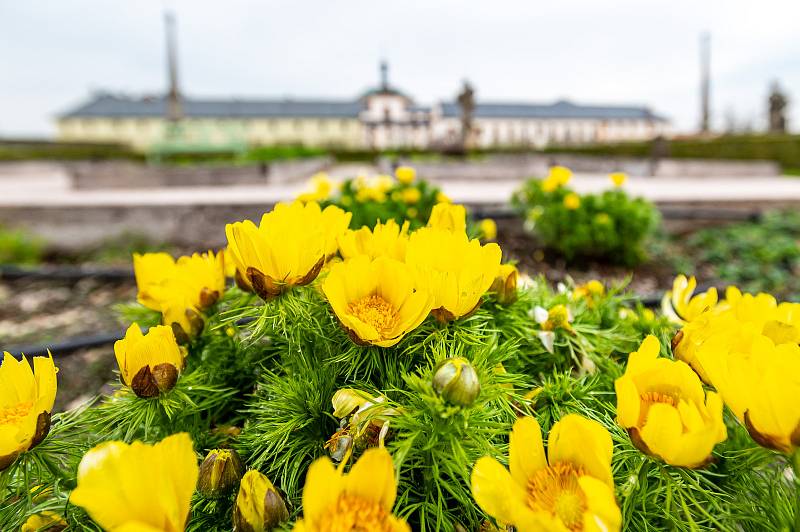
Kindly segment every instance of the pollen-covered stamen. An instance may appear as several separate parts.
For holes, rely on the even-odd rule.
[[[0,408],[0,426],[5,425],[12,425],[17,424],[29,414],[33,404],[32,402],[23,402],[10,407]]]
[[[528,480],[528,505],[535,511],[544,511],[558,517],[567,529],[574,531],[579,531],[583,529],[583,516],[587,508],[587,502],[585,494],[579,485],[578,480],[584,473],[583,469],[568,463],[556,463],[538,471]]]
[[[656,403],[667,404],[674,407],[678,405],[678,400],[674,396],[664,393],[653,391],[647,391],[649,392],[642,393],[640,397],[642,401],[651,404]]]
[[[640,399],[642,403],[640,410],[640,417],[638,425],[643,426],[647,419],[650,407],[654,404],[665,404],[676,408],[680,400],[673,395],[666,393],[654,391],[649,391],[641,394]]]
[[[349,312],[363,322],[372,326],[383,336],[390,334],[397,322],[397,311],[394,306],[379,295],[373,294],[351,302],[348,307]]]
[[[348,531],[361,532],[391,532],[393,529],[389,513],[376,502],[352,495],[344,493],[338,497],[336,502],[328,508],[318,524],[320,532],[344,532]]]

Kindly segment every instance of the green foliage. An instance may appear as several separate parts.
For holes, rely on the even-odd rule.
[[[321,148],[317,148],[300,145],[275,145],[273,146],[264,146],[254,147],[248,150],[244,156],[244,160],[250,162],[269,162],[281,160],[288,160],[315,157],[327,156],[328,150]]]
[[[378,220],[383,223],[393,218],[401,226],[404,221],[408,221],[412,230],[425,225],[441,191],[438,187],[420,178],[407,186],[387,176],[378,176],[370,180],[359,178],[345,180],[336,195],[323,202],[323,206],[336,205],[353,213],[350,228],[356,229],[366,226],[373,228]]]
[[[0,264],[35,264],[41,261],[45,246],[45,242],[41,239],[21,229],[11,229],[0,226]]]
[[[512,205],[524,217],[526,226],[545,246],[559,253],[569,260],[593,258],[633,266],[646,258],[645,243],[658,226],[660,219],[657,209],[649,202],[641,198],[631,198],[621,189],[607,190],[599,194],[585,194],[579,196],[579,205],[569,209],[564,200],[575,193],[567,186],[560,186],[551,191],[546,190],[539,179],[531,179],[512,197]]]
[[[153,399],[140,399],[122,385],[93,405],[69,413],[55,415],[50,436],[0,474],[0,530],[17,530],[28,515],[48,508],[64,516],[73,530],[97,530],[83,510],[66,502],[76,483],[77,465],[85,452],[98,442],[112,439],[156,441],[173,432],[188,431],[200,458],[211,448],[230,446],[238,451],[248,467],[262,471],[285,494],[292,520],[301,517],[302,482],[312,461],[331,452],[330,442],[345,433],[353,437],[352,455],[342,466],[346,471],[366,448],[383,441],[393,456],[398,476],[398,495],[394,511],[419,531],[477,530],[489,519],[473,501],[469,477],[476,459],[487,455],[508,463],[508,434],[517,416],[535,415],[545,434],[556,421],[572,411],[605,425],[614,440],[613,475],[625,530],[708,530],[739,531],[780,530],[791,525],[796,496],[785,459],[757,447],[734,418],[727,418],[729,440],[715,449],[715,461],[704,471],[672,467],[641,453],[616,422],[614,379],[623,372],[627,356],[648,332],[660,336],[665,354],[674,330],[665,320],[634,304],[622,284],[591,295],[570,283],[555,291],[540,277],[518,292],[516,302],[504,305],[488,294],[474,314],[446,324],[429,318],[392,348],[356,346],[341,328],[315,284],[295,289],[267,303],[232,287],[208,313],[205,329],[187,347],[187,364],[174,389]],[[481,390],[472,404],[461,406],[446,401],[433,387],[434,369],[443,358],[466,357],[478,375]],[[235,492],[219,499],[207,500],[195,493],[187,531],[230,530]],[[356,388],[375,398],[358,419],[347,413],[336,419],[331,397],[341,388]],[[549,312],[561,305],[569,310],[569,320],[548,331],[535,317],[537,307]],[[554,334],[551,348],[541,340],[542,331]]]
[[[703,272],[710,267],[711,274],[721,281],[739,286],[742,290],[750,292],[770,292],[779,299],[800,300],[800,212],[791,210],[766,213],[759,221],[738,223],[722,227],[703,229],[692,235],[686,243],[686,249],[696,260],[690,265]]]
[[[675,158],[731,159],[734,160],[770,160],[778,162],[784,168],[800,168],[800,135],[752,134],[750,135],[725,135],[713,138],[693,138],[670,140],[667,145],[667,156]],[[627,142],[615,144],[601,144],[581,146],[551,146],[543,151],[551,153],[574,153],[586,155],[612,156],[650,157],[653,152],[653,142]]]
[[[45,160],[103,160],[114,159],[143,160],[143,156],[134,152],[129,148],[119,144],[96,143],[60,142],[23,140],[15,141],[3,140],[0,144],[0,161]]]

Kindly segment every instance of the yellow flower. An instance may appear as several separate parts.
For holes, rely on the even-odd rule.
[[[800,409],[797,404],[800,393],[800,347],[795,342],[777,345],[766,336],[756,335],[748,345],[741,343],[730,347],[730,341],[722,336],[711,337],[700,349],[699,356],[711,382],[721,394],[723,399],[740,421],[744,423],[748,431],[755,441],[765,447],[787,453],[794,453],[800,446]]]
[[[430,227],[459,233],[466,231],[466,210],[464,206],[455,204],[445,203],[439,203],[433,207],[427,226]]]
[[[498,274],[490,287],[490,291],[496,294],[499,302],[503,304],[509,304],[515,301],[517,297],[518,270],[514,264],[506,263],[499,266]]]
[[[700,375],[704,382],[711,382],[701,358],[708,356],[720,356],[732,348],[741,352],[748,352],[755,338],[761,335],[768,337],[775,345],[800,343],[800,303],[778,303],[771,295],[762,293],[757,295],[743,294],[735,287],[728,287],[725,299],[709,310],[700,314],[684,325],[673,340],[673,349],[677,358],[686,362]],[[712,350],[701,348],[712,338],[716,338]],[[701,357],[702,350],[705,354]]]
[[[135,275],[137,280],[139,302],[150,309],[161,312],[164,324],[180,328],[175,334],[181,336],[193,336],[201,331],[203,323],[199,313],[215,304],[224,292],[225,284],[225,262],[224,253],[215,254],[211,251],[203,254],[196,253],[190,256],[182,256],[175,262],[169,254],[161,253],[134,254],[133,258]]]
[[[198,477],[198,466],[191,439],[185,432],[166,437],[161,442],[151,445],[136,441],[129,445],[120,441],[105,442],[88,451],[81,461],[77,472],[77,487],[70,496],[70,502],[85,509],[92,519],[105,530],[127,530],[171,532],[183,532],[190,509],[190,502]]]
[[[563,203],[564,207],[570,210],[575,210],[579,208],[581,204],[581,200],[579,195],[573,192],[568,194],[564,198]]]
[[[140,397],[147,398],[156,396],[173,388],[184,365],[184,357],[177,343],[172,329],[165,326],[157,326],[150,328],[146,335],[143,335],[137,323],[133,323],[126,332],[125,338],[115,342],[114,349],[122,380]]]
[[[392,458],[385,448],[380,447],[366,450],[347,475],[336,469],[328,458],[320,458],[312,464],[308,471],[302,497],[304,516],[294,526],[294,532],[321,532],[345,530],[367,530],[377,532],[410,532],[410,527],[402,520],[392,515],[391,510],[395,501],[397,488]]]
[[[398,166],[395,171],[395,175],[397,179],[401,184],[406,185],[413,183],[416,178],[416,171],[413,167],[405,166]]]
[[[67,522],[57,513],[50,511],[43,511],[29,517],[21,527],[20,532],[58,532],[67,529]]]
[[[309,184],[310,191],[304,192],[298,195],[297,200],[302,202],[317,201],[321,201],[329,198],[335,187],[335,183],[329,178],[328,174],[324,172],[320,172],[311,177]]]
[[[441,191],[437,192],[437,193],[435,198],[437,203],[451,203],[452,201],[450,197],[448,195]]]
[[[434,296],[432,313],[441,321],[448,321],[470,314],[479,306],[482,297],[491,286],[498,274],[502,252],[495,242],[483,245],[477,240],[471,240],[462,232],[458,233],[434,228],[423,228],[411,234],[407,251],[406,262],[413,270],[420,288],[430,293]]]
[[[381,174],[374,177],[371,181],[371,185],[376,189],[384,193],[391,189],[394,185],[394,179],[389,175]]]
[[[174,258],[167,253],[160,252],[156,253],[133,254],[133,268],[138,290],[137,301],[146,307],[157,311],[161,311],[161,293],[153,293],[154,289],[159,289],[164,280],[175,277],[176,264]]]
[[[50,429],[50,419],[57,388],[56,369],[51,356],[45,357],[33,357],[33,370],[24,355],[20,361],[5,351],[0,371],[0,472],[11,465],[20,454],[31,449],[43,441]]]
[[[372,186],[367,186],[358,189],[356,193],[356,200],[359,202],[364,203],[372,201],[382,203],[386,201],[386,192],[380,189]]]
[[[549,174],[542,182],[542,189],[546,192],[552,192],[559,188],[568,184],[572,177],[572,173],[568,168],[561,166],[554,166],[549,169]]]
[[[490,218],[486,218],[479,221],[479,228],[483,238],[486,240],[495,240],[497,236],[497,227],[496,222]]]
[[[393,218],[384,223],[377,223],[372,231],[366,225],[357,230],[348,230],[338,237],[339,250],[343,258],[348,259],[361,255],[365,255],[373,259],[382,256],[386,256],[401,261],[405,260],[408,237],[409,221],[404,222],[401,228]]]
[[[697,285],[696,278],[692,276],[688,278],[681,274],[674,279],[672,290],[665,293],[661,303],[662,311],[671,321],[681,324],[694,320],[704,312],[715,307],[718,300],[717,288],[711,288],[706,292],[692,296]]]
[[[414,187],[403,189],[402,194],[402,199],[405,203],[410,204],[414,204],[418,202],[421,198],[421,194],[420,190]]]
[[[334,206],[326,207],[324,214],[316,202],[303,203],[295,202],[291,204],[278,203],[272,211],[264,215],[259,226],[248,220],[226,225],[228,244],[238,271],[243,273],[247,284],[264,300],[277,296],[294,286],[309,284],[317,277],[325,261],[326,255],[335,244],[340,228],[343,233],[352,215]]]
[[[558,182],[560,186],[564,186],[568,184],[572,177],[572,173],[570,169],[562,166],[554,166],[549,168],[549,175],[548,177],[552,178]]]
[[[385,347],[396,345],[403,336],[421,324],[430,312],[433,298],[426,290],[417,288],[411,269],[403,263],[387,257],[380,257],[373,260],[363,254],[345,262],[334,265],[321,286],[337,317],[353,341],[361,346],[369,344]]]
[[[235,263],[232,254],[227,246],[222,250],[225,276],[230,278],[234,278],[237,272]]]
[[[702,467],[710,461],[713,447],[727,438],[726,430],[722,417],[722,399],[712,391],[705,393],[700,379],[686,363],[658,357],[660,349],[659,340],[650,334],[643,342],[638,351],[630,354],[624,375],[615,381],[618,423],[628,431],[634,444],[645,453],[655,456],[672,465],[691,468]]]
[[[612,182],[616,187],[620,187],[624,185],[628,178],[627,174],[620,172],[612,173],[608,176]]]
[[[335,256],[338,250],[338,238],[347,231],[353,214],[343,210],[335,206],[328,206],[321,212],[321,222],[325,232],[325,252],[326,260],[329,260]]]
[[[248,470],[241,481],[234,508],[234,530],[253,532],[268,532],[289,519],[289,513],[284,500],[267,477],[256,470]]]
[[[480,458],[472,470],[471,483],[473,496],[480,507],[503,525],[512,525],[520,532],[565,532],[569,530],[596,530],[619,531],[621,524],[621,514],[615,499],[611,463],[613,449],[611,436],[601,424],[569,413],[551,427],[546,458],[539,424],[533,417],[521,417],[515,423],[510,437],[509,452],[509,471],[495,459],[487,456]]]
[[[585,299],[591,309],[594,305],[596,299],[602,298],[605,293],[605,287],[602,282],[595,280],[591,280],[584,284],[576,286],[572,293],[572,297],[575,299]]]
[[[549,193],[555,191],[560,185],[559,181],[556,179],[549,176],[543,180],[541,186],[542,190]]]

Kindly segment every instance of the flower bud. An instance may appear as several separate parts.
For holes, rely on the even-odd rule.
[[[434,370],[433,385],[436,392],[447,401],[455,405],[468,406],[473,403],[480,393],[481,388],[477,373],[469,361],[461,357],[453,357],[441,361]]]
[[[514,265],[506,263],[501,265],[499,269],[498,274],[490,288],[489,291],[495,293],[498,301],[502,304],[507,305],[513,303],[517,298],[517,293],[518,271]]]
[[[255,470],[248,470],[242,479],[235,504],[233,516],[234,532],[266,532],[271,530],[289,519],[289,513],[283,498],[266,476]]]
[[[227,449],[214,449],[209,452],[199,468],[198,490],[205,498],[217,498],[225,495],[233,489],[242,477],[243,471],[242,461],[236,451]]]

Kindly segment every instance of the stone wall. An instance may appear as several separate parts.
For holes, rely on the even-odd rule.
[[[74,189],[143,188],[249,185],[283,183],[300,181],[317,172],[327,169],[333,161],[327,156],[307,159],[280,161],[260,164],[236,166],[228,165],[165,166],[150,165],[125,161],[86,161],[65,164]]]
[[[461,180],[518,180],[533,176],[545,176],[550,165],[559,165],[565,166],[576,172],[589,173],[600,173],[623,172],[636,176],[671,177],[761,177],[781,175],[780,166],[776,163],[768,161],[743,161],[676,159],[661,159],[655,163],[645,158],[604,157],[593,156],[549,154],[547,155],[498,155],[460,161],[451,160],[411,162],[417,169],[419,175],[434,181]]]

